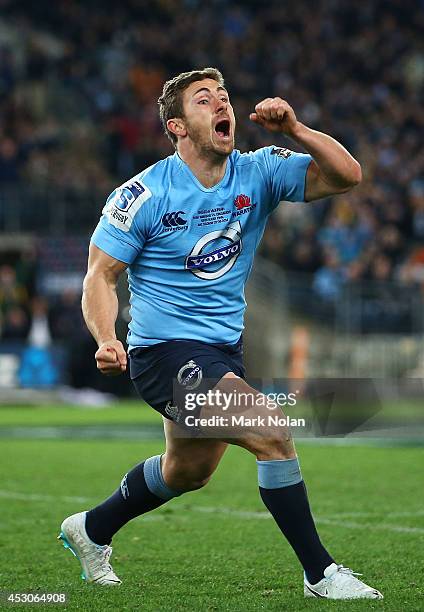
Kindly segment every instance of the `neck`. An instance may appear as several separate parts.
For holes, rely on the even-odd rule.
[[[198,151],[193,151],[181,148],[179,148],[177,152],[179,156],[189,167],[200,183],[206,188],[211,188],[220,182],[225,175],[227,160],[228,156],[218,155],[212,152],[202,153]]]

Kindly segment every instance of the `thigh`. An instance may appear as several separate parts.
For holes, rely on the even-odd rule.
[[[189,423],[198,429],[197,435],[202,438],[214,438],[243,447],[252,452],[259,458],[285,458],[295,456],[294,446],[287,418],[280,407],[266,395],[250,386],[247,382],[231,372],[223,376],[215,387],[211,396],[214,401],[204,406],[196,418],[191,417]]]

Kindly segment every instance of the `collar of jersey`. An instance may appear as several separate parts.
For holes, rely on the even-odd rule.
[[[174,155],[178,163],[189,176],[197,187],[204,192],[215,192],[221,188],[226,182],[230,171],[230,155],[227,159],[226,169],[223,178],[217,184],[210,188],[208,188],[201,184],[190,168],[178,154],[177,151]]]

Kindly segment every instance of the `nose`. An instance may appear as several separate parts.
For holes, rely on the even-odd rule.
[[[227,103],[224,101],[218,98],[217,99],[216,105],[215,109],[216,113],[221,113],[226,110],[227,106]]]

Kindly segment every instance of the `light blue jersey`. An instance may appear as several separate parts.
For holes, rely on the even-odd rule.
[[[306,171],[311,160],[310,156],[271,146],[244,155],[235,149],[228,159],[225,174],[220,183],[211,188],[204,187],[176,153],[148,168],[125,183],[109,196],[100,221],[92,237],[92,242],[110,256],[128,264],[128,275],[131,298],[131,319],[127,340],[130,349],[170,340],[197,340],[209,343],[237,343],[243,328],[243,317],[245,308],[244,287],[252,267],[254,255],[263,233],[268,216],[282,200],[304,202]]]

